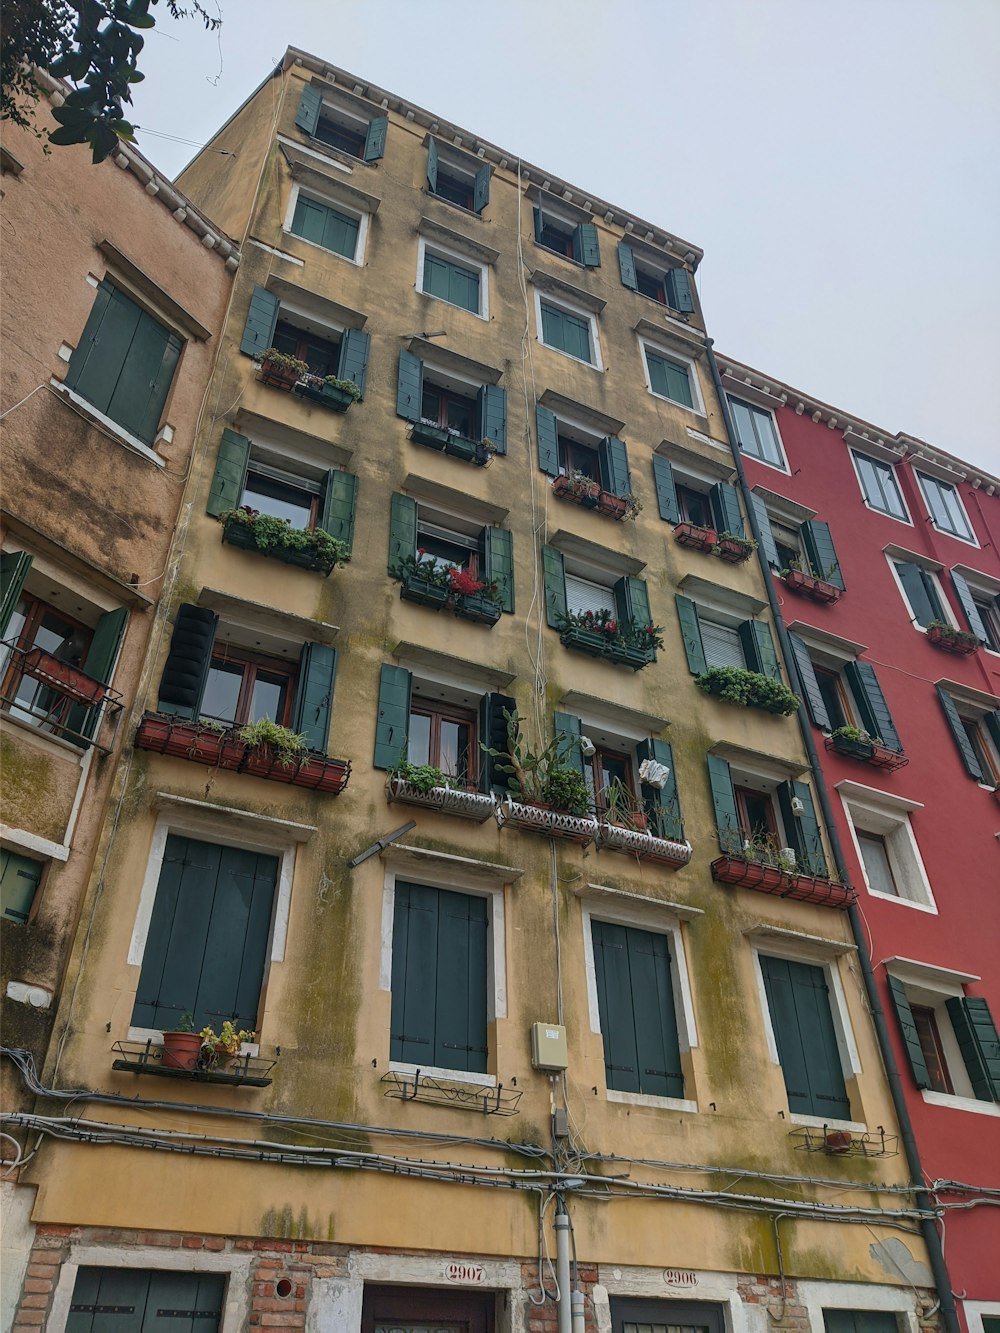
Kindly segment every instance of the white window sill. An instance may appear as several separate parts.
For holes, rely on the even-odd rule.
[[[357,249],[354,257],[348,256],[312,241],[295,233],[284,226],[282,230],[284,235],[318,250],[323,254],[340,259],[356,267],[363,267],[363,261],[357,258]],[[281,254],[280,250],[274,253]]]
[[[464,306],[451,302],[446,299],[435,294],[427,291],[421,287],[417,289],[419,293],[447,305],[451,308],[463,311],[468,314],[481,320],[488,321],[488,316],[479,311],[471,310]]]
[[[608,1089],[605,1096],[609,1102],[694,1113],[698,1112],[698,1105],[696,1101],[625,1092]]]
[[[787,463],[775,462],[761,457],[738,445],[739,451],[742,456],[761,465],[769,468],[784,475],[790,475],[790,470]]]
[[[28,734],[40,741],[45,745],[49,745],[81,762],[86,752],[86,747],[81,743],[76,743],[43,730],[40,724],[41,718],[37,723],[13,715],[6,704],[0,714],[4,727],[11,726]]]
[[[483,1087],[496,1088],[496,1077],[492,1075],[405,1063],[390,1060],[388,1068],[390,1072],[397,1072],[412,1075],[418,1074],[446,1081],[465,1083]]]
[[[995,1103],[938,1092],[931,1090],[923,1089],[922,1094],[923,1100],[930,1105],[939,1106],[994,1117],[1000,1118],[1000,1106]]]
[[[912,528],[913,524],[909,517],[901,517],[884,510],[880,509],[873,505],[866,499],[863,498],[863,505],[869,511],[879,515],[901,523]]]
[[[155,1048],[163,1045],[163,1030],[139,1028],[129,1026],[126,1041],[150,1041]],[[243,1042],[238,1053],[241,1057],[247,1055],[254,1057],[258,1057],[260,1053],[260,1043]]]
[[[789,1113],[789,1121],[794,1124],[814,1128],[827,1128],[841,1130],[848,1130],[858,1133],[868,1133],[868,1126],[864,1123],[820,1117],[796,1113]]]
[[[872,889],[866,885],[868,892],[871,897],[896,904],[927,913],[937,915],[938,911],[935,904],[918,902],[900,895],[893,895]]]
[[[974,537],[967,537],[938,526],[932,519],[931,524],[935,531],[942,535],[950,537],[974,548],[979,550],[979,542]]]
[[[93,407],[88,401],[66,386],[63,382],[54,379],[49,381],[59,394],[81,409],[83,415],[100,425],[116,439],[126,447],[162,468],[165,467],[165,460],[161,457],[149,446],[125,430],[118,424]]]
[[[573,361],[577,364],[583,365],[595,371],[601,372],[604,368],[593,361],[585,360],[546,342],[540,337],[537,340],[541,346]]]
[[[442,195],[435,193],[428,189],[427,192],[428,196],[436,199],[447,206],[454,209],[466,217],[482,220],[482,213],[448,199]]]

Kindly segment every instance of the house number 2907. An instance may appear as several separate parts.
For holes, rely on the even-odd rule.
[[[479,1264],[453,1262],[446,1265],[445,1272],[446,1281],[455,1282],[474,1283],[481,1284],[486,1282],[486,1275],[484,1267]]]

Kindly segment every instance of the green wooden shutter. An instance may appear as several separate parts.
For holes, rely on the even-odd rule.
[[[478,394],[481,438],[492,442],[498,454],[507,454],[507,391],[499,385],[488,384],[481,387]]]
[[[666,936],[612,923],[591,920],[597,992],[605,1057],[606,1084],[609,1089],[670,1097],[684,1096],[668,946]]]
[[[750,497],[760,533],[761,546],[768,564],[776,570],[781,566],[766,504],[759,495],[752,493]]]
[[[500,598],[501,609],[507,613],[514,613],[514,578],[512,544],[512,534],[510,530],[498,527],[486,527],[483,531],[483,539],[485,555],[485,576],[488,581],[495,581]]]
[[[5,635],[10,620],[20,598],[24,584],[33,560],[33,556],[22,551],[3,552],[0,556],[0,636]]]
[[[788,636],[803,692],[812,721],[817,726],[829,731],[832,725],[809,652],[807,644],[797,635],[789,631]]]
[[[901,752],[902,746],[874,668],[866,661],[857,660],[846,663],[845,673],[865,729],[872,737],[877,737],[888,748]]]
[[[264,288],[256,287],[251,298],[241,339],[240,350],[244,354],[257,358],[272,345],[280,307],[280,302],[278,297]]]
[[[388,116],[382,116],[374,119],[370,122],[366,134],[366,139],[363,156],[365,162],[369,162],[381,159],[384,154],[388,128]]]
[[[416,356],[402,348],[399,355],[396,414],[405,419],[415,422],[420,420],[423,382],[423,364]]]
[[[105,279],[99,284],[94,304],[80,339],[71,356],[64,382],[67,387],[78,392],[102,412],[106,412],[139,322],[140,308]]]
[[[659,454],[652,454],[652,462],[655,488],[659,512],[661,519],[672,524],[680,523],[680,515],[677,494],[670,461]]]
[[[554,413],[538,404],[536,410],[536,430],[539,464],[540,470],[552,477],[559,475],[559,458],[557,420]]]
[[[356,383],[363,401],[365,393],[367,368],[370,345],[370,335],[362,329],[348,328],[344,332],[341,342],[338,372],[338,378]]]
[[[965,730],[953,699],[942,687],[937,686],[936,690],[939,701],[968,775],[979,783],[986,780],[981,764]]]
[[[726,483],[717,483],[711,487],[710,500],[717,530],[720,534],[725,532],[741,538],[744,538],[744,524],[739,504],[736,488]]]
[[[562,629],[564,620],[568,613],[565,578],[564,560],[561,551],[548,545],[543,545],[542,551],[547,623],[553,628]]]
[[[477,171],[474,186],[474,210],[477,214],[482,212],[489,200],[489,193],[491,170],[490,164],[484,163]]]
[[[166,329],[150,316],[143,312],[124,367],[107,412],[110,417],[147,444],[152,444],[157,433],[182,346],[181,340]]]
[[[324,531],[347,544],[349,548],[353,545],[357,490],[357,477],[353,474],[337,469],[332,469],[326,474],[320,519],[318,526]]]
[[[403,668],[389,664],[381,665],[373,767],[381,769],[393,769],[398,765],[405,752],[409,722],[412,678],[410,672]]]
[[[292,725],[293,732],[306,734],[306,746],[325,755],[328,749],[337,661],[336,651],[330,646],[318,643],[305,643],[301,652]]]
[[[704,651],[695,603],[681,594],[676,594],[675,599],[682,637],[689,668],[692,674],[699,675],[707,670],[707,663]]]
[[[811,791],[808,784],[793,779],[780,784],[776,790],[786,835],[796,853],[796,869],[803,873],[825,878],[829,872]],[[797,798],[802,804],[802,812],[797,815],[793,812],[792,801]]]
[[[417,505],[414,499],[399,493],[394,493],[391,498],[388,562],[388,573],[393,574],[400,561],[406,557],[415,555],[417,532]]]
[[[28,921],[33,901],[46,864],[6,849],[0,849],[0,916],[23,924]]]
[[[435,1067],[482,1073],[486,1071],[488,1051],[487,1038],[487,982],[488,898],[438,889],[439,897],[434,1044],[433,1063]]]
[[[129,614],[125,608],[118,608],[102,614],[99,618],[82,667],[91,678],[106,684],[110,681],[125,631]],[[101,706],[76,704],[70,711],[67,721],[68,730],[88,740],[95,734],[102,712]]]
[[[753,620],[739,624],[738,631],[748,668],[779,682],[783,679],[770,627],[766,622]]]
[[[904,983],[897,978],[889,974],[887,978],[890,996],[895,1010],[900,1032],[914,1079],[918,1088],[930,1089],[932,1085]]]
[[[842,1120],[850,1119],[850,1105],[846,1092],[830,1004],[825,972],[821,967],[786,959],[761,955],[760,959],[773,1029],[791,1112]]]
[[[619,242],[617,248],[620,269],[621,283],[633,291],[638,290],[633,250],[624,242]]]
[[[632,488],[627,449],[625,443],[617,437],[605,437],[599,444],[598,452],[602,488],[614,495],[620,497],[631,496]]]
[[[216,462],[216,466],[206,506],[207,513],[216,516],[225,511],[238,507],[244,486],[250,453],[250,439],[226,427],[223,431]]]
[[[200,705],[210,665],[218,615],[209,609],[183,603],[177,611],[169,649],[160,684],[157,711],[193,719]]]
[[[668,302],[671,308],[683,313],[693,313],[695,309],[693,287],[690,276],[684,268],[676,268],[668,271],[666,278],[666,283]]]
[[[532,211],[533,215],[533,221],[534,239],[536,244],[541,244],[544,224],[544,219],[542,210],[540,206],[535,206]]]
[[[266,960],[279,858],[236,847],[222,846],[172,834],[167,839],[147,939],[132,1018],[133,1026],[170,1031],[186,1011],[192,1012],[196,1029],[231,1017],[238,1027],[255,1028]]]
[[[709,753],[707,760],[709,777],[719,843],[722,853],[739,856],[743,850],[743,837],[740,827],[729,764],[722,758]]]
[[[428,144],[426,176],[429,192],[435,195],[437,184],[438,158],[438,149],[435,139],[429,138]]]
[[[986,1000],[981,997],[950,997],[945,1003],[977,1100],[1000,1101],[1000,1038]]]
[[[655,738],[638,742],[636,749],[638,764],[649,758],[665,766],[671,771],[663,789],[641,783],[641,794],[651,828],[656,836],[682,842],[684,837],[678,790],[671,746],[668,742]]]
[[[504,759],[496,759],[487,753],[485,747],[498,750],[504,755],[507,751],[508,741],[506,712],[512,714],[516,713],[516,700],[497,691],[483,695],[479,705],[480,778],[480,791],[487,793],[493,790],[500,792],[508,790],[512,775],[498,770],[498,765],[505,763]]]
[[[600,267],[600,261],[598,231],[595,224],[588,223],[578,225],[575,229],[573,235],[573,254],[576,261],[587,267]]]
[[[571,743],[579,740],[582,735],[582,723],[580,718],[567,713],[556,711],[553,715],[554,733],[557,738],[562,738],[567,742],[559,747],[559,757],[561,761],[577,770],[583,778],[586,774],[586,764],[580,745]]]
[[[984,715],[983,720],[992,739],[995,746],[1000,750],[1000,710],[994,710]]]
[[[951,579],[958,599],[965,613],[971,631],[983,643],[988,642],[988,635],[979,610],[974,600],[969,586],[963,575],[956,570],[951,570]]]
[[[615,582],[614,591],[619,618],[624,621],[633,629],[642,630],[652,624],[647,585],[643,580],[632,576],[625,576]]]
[[[595,968],[595,976],[605,1061],[606,1084],[609,1089],[638,1093],[640,1089],[639,1064],[636,1042],[633,989],[629,972],[626,927],[592,919],[591,926]]]
[[[295,118],[295,125],[310,136],[314,136],[317,128],[322,106],[322,97],[319,91],[311,85],[304,85]]]
[[[843,590],[845,585],[828,523],[814,519],[804,522],[801,530],[806,552],[815,576],[824,580]]]
[[[396,880],[394,900],[391,981],[390,1059],[426,1066],[434,1064],[434,1023],[436,1002],[439,890]]]

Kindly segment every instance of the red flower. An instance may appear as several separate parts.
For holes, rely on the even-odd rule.
[[[605,627],[606,632],[611,635],[617,634],[618,630],[618,623],[614,620],[607,620]]]
[[[588,610],[584,613],[586,618],[591,620],[594,618],[594,614],[592,610]]]
[[[456,567],[451,567],[448,572],[451,589],[454,593],[461,595],[475,595],[482,591],[485,585],[483,581],[477,579],[466,570]]]

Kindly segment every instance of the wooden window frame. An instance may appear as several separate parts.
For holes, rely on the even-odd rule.
[[[421,419],[444,429],[458,429],[451,427],[449,419],[449,406],[456,405],[463,410],[468,407],[470,415],[470,434],[459,433],[463,438],[476,440],[478,433],[476,429],[476,419],[478,404],[475,396],[470,397],[457,391],[438,384],[432,379],[428,379],[425,373],[421,394]],[[433,413],[426,410],[425,403],[429,394],[436,395],[436,403]]]
[[[39,630],[41,621],[47,612],[52,612],[76,630],[82,630],[86,636],[80,662],[72,664],[82,671],[86,671],[81,662],[85,660],[95,629],[65,613],[61,608],[46,602],[23,589],[17,603],[26,602],[30,604],[20,631],[12,641],[18,651],[11,654],[0,685],[0,709],[6,713],[17,707],[28,714],[28,709],[15,702],[15,696],[24,677],[22,652],[30,651],[35,646],[35,638]],[[58,706],[43,717],[29,712],[29,724],[40,727],[58,714],[67,713],[73,702],[65,695]],[[38,681],[36,694],[47,687]],[[56,719],[61,724],[66,718]]]
[[[635,779],[635,770],[632,755],[625,751],[619,751],[606,747],[598,746],[593,756],[583,756],[584,765],[589,769],[593,784],[592,790],[595,812],[602,815],[607,809],[605,798],[606,789],[603,779],[603,767],[606,757],[622,764],[625,770],[625,776],[620,781],[635,799],[638,805],[642,805],[641,795],[637,790]]]
[[[669,308],[666,286],[666,273],[654,274],[651,270],[643,268],[640,264],[635,263],[636,289],[640,294],[655,301],[662,306]]]
[[[258,671],[284,676],[288,682],[281,717],[273,719],[278,725],[288,726],[292,715],[298,682],[298,665],[279,659],[275,659],[227,644],[217,642],[214,646],[208,671],[217,666],[222,667],[242,666],[243,672],[233,723],[237,726],[247,725],[249,721],[249,710]]]
[[[954,1086],[941,1039],[934,1008],[930,1005],[912,1004],[910,1006],[918,1039],[924,1058],[933,1091],[955,1096]]]
[[[815,676],[830,717],[830,731],[845,725],[857,725],[856,711],[853,705],[853,700],[846,682],[841,672],[834,668],[819,665],[814,662],[813,667]],[[830,700],[823,691],[823,682],[827,682],[835,696],[842,721],[830,712]]]
[[[763,836],[774,838],[776,846],[780,845],[782,836],[778,825],[773,793],[742,786],[734,782],[733,787],[740,833],[745,840],[750,841],[761,836],[759,831],[755,832],[749,812],[748,799],[766,803],[766,816],[767,830]]]
[[[599,449],[596,444],[590,444],[558,433],[558,462],[561,474],[568,475],[575,471],[580,471],[597,483],[602,484]]]
[[[675,485],[680,520],[698,527],[713,528],[715,522],[709,495],[681,481]],[[692,501],[703,507],[703,513],[698,517]]]
[[[279,310],[279,317],[275,327],[273,342],[277,348],[279,336],[295,340],[295,348],[287,353],[308,363],[308,353],[310,346],[326,348],[330,348],[332,353],[330,369],[321,371],[310,368],[311,373],[323,375],[336,375],[339,362],[342,343],[342,335],[338,334],[328,338],[321,335],[309,333],[286,321],[281,319]]]
[[[983,773],[983,778],[986,785],[997,785],[1000,780],[1000,770],[983,730],[979,717],[968,717],[959,712],[959,719]]]
[[[240,498],[240,505],[245,506],[246,485],[252,473],[267,481],[271,481],[288,487],[294,490],[299,490],[309,503],[310,516],[306,530],[312,532],[316,530],[319,519],[321,500],[319,493],[308,489],[303,479],[297,480],[291,477],[285,478],[271,475],[260,470],[260,465],[255,466],[252,455],[248,464],[243,488]]]
[[[470,728],[466,757],[466,776],[465,790],[478,792],[478,718],[476,712],[444,701],[438,702],[417,695],[411,699],[410,716],[418,715],[428,717],[431,724],[428,745],[428,765],[441,767],[441,723],[450,722]]]
[[[494,1333],[496,1298],[495,1293],[424,1288],[386,1287],[365,1284],[362,1305],[361,1333],[374,1333],[377,1324],[387,1321],[398,1327],[405,1327],[411,1321],[419,1325],[433,1324],[435,1328],[452,1333]]]
[[[970,590],[973,602],[978,610],[987,638],[984,646],[990,651],[1000,654],[1000,609],[997,598],[987,593],[978,593],[974,590]]]

